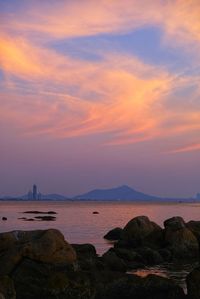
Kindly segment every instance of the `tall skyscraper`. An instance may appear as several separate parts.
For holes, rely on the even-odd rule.
[[[34,183],[33,188],[33,199],[36,200],[37,198],[37,187]]]

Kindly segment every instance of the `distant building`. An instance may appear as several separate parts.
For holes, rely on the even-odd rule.
[[[31,190],[28,192],[28,199],[31,200],[33,199],[33,194]]]
[[[34,183],[33,188],[33,200],[34,200],[38,199],[37,188],[37,187]]]
[[[200,200],[200,193],[197,193],[196,195],[196,199],[199,200]]]

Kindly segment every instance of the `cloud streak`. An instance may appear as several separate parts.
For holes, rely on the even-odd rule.
[[[164,42],[172,46],[177,45],[188,51],[193,44],[192,50],[197,54],[200,44],[199,1],[182,0],[172,1],[137,1],[133,0],[119,1],[56,1],[51,8],[45,0],[38,9],[37,1],[31,1],[15,16],[8,14],[1,15],[4,19],[0,37],[0,64],[3,75],[4,90],[0,96],[1,110],[1,122],[12,124],[22,134],[29,136],[34,135],[49,135],[55,138],[66,138],[105,133],[110,136],[105,138],[105,143],[114,145],[136,143],[151,140],[161,140],[176,135],[187,136],[188,132],[199,129],[199,108],[196,100],[200,95],[199,88],[195,86],[188,94],[189,101],[183,96],[184,109],[180,103],[176,106],[172,101],[177,99],[176,95],[177,91],[182,92],[193,84],[194,77],[170,72],[167,68],[145,63],[133,55],[127,55],[123,53],[111,53],[99,50],[100,59],[92,62],[79,58],[74,58],[67,53],[61,54],[48,45],[52,41],[63,40],[76,37],[93,36],[101,34],[122,34],[146,26],[156,26],[162,29]],[[184,152],[200,149],[195,145],[187,146],[170,152]],[[24,9],[29,8],[28,13],[24,16]],[[199,80],[200,76],[196,75],[195,80]]]

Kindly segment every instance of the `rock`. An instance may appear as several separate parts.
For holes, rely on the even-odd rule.
[[[76,254],[71,245],[64,240],[64,236],[57,230],[53,229],[48,229],[50,230],[43,231],[38,238],[36,238],[32,240],[24,245],[23,246],[23,256],[35,260],[42,262],[49,263],[71,263],[75,262],[76,258]]]
[[[172,255],[172,259],[179,260],[197,259],[199,256],[199,246],[198,241],[194,234],[187,228],[186,227],[184,222],[182,218],[180,217],[174,217],[169,219],[164,222],[165,228],[164,234],[164,238],[165,246],[170,250]]]
[[[116,227],[118,228],[115,228],[109,231],[104,237],[105,239],[110,240],[119,240],[121,238],[122,230],[123,232],[122,228]]]
[[[96,250],[94,245],[90,244],[71,244],[74,249],[76,252],[78,258],[96,258],[97,256]]]
[[[116,254],[113,249],[111,249],[107,251],[107,252],[102,255],[102,259],[104,263],[108,266],[109,269],[113,271],[126,272],[127,268],[126,263],[122,260],[124,259],[119,258]]]
[[[34,217],[35,219],[43,221],[55,221],[56,219],[56,217],[54,216],[38,216]]]
[[[2,220],[5,221],[7,220],[7,217],[2,217]]]
[[[54,211],[46,211],[48,212],[41,211],[34,210],[30,211],[26,211],[22,213],[29,214],[58,214]]]
[[[0,275],[6,275],[12,272],[15,267],[21,262],[22,258],[29,258],[39,262],[55,264],[60,263],[73,264],[76,260],[76,254],[72,246],[65,241],[63,236],[58,230],[52,229],[47,230],[25,231],[16,231],[5,233],[0,234]]]
[[[125,227],[124,227],[122,235],[122,240],[124,240],[129,243],[131,247],[140,247],[146,245],[152,247],[160,247],[162,242],[162,230],[160,226],[159,226],[155,223],[150,221],[148,217],[144,216],[138,216],[129,221]]]
[[[11,278],[7,276],[0,276],[0,299],[16,299],[16,293],[15,291],[14,284]]]
[[[172,254],[170,250],[165,248],[163,248],[158,251],[161,256],[165,262],[170,262],[172,258]]]
[[[93,214],[99,214],[99,212],[97,211],[93,211]]]
[[[149,275],[145,278],[141,278],[135,275],[128,275],[125,277],[117,280],[110,284],[105,288],[105,292],[100,296],[95,298],[98,299],[134,299],[132,298],[139,299],[182,299],[186,298],[182,289],[170,280],[166,278],[161,277],[154,275]]]
[[[188,294],[189,299],[199,299],[200,297],[200,266],[199,268],[195,268],[187,277],[186,280],[187,284],[187,288]]]
[[[176,216],[177,217],[173,217],[164,221],[164,227],[176,231],[180,229],[185,228],[185,223],[182,217]]]
[[[186,227],[195,235],[199,242],[200,242],[200,221],[188,221],[190,222],[186,223]]]
[[[162,257],[158,251],[152,249],[147,247],[144,247],[137,250],[137,251],[142,258],[146,266],[147,265],[157,265],[163,263],[164,261]]]
[[[123,259],[123,260],[130,261],[139,261],[139,260],[141,257],[134,251],[130,249],[122,248],[115,248],[114,250],[117,256]]]
[[[35,261],[25,258],[19,266],[13,271],[12,275],[16,288],[17,298],[24,299],[65,299],[63,298],[72,299],[79,299],[77,298],[90,299],[94,296],[94,288],[91,284],[92,281],[87,273],[79,272],[75,272],[65,266],[61,265],[54,265],[43,263],[39,263]]]

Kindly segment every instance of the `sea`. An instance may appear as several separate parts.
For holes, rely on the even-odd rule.
[[[84,243],[92,243],[96,248],[98,254],[101,255],[112,246],[111,242],[106,241],[103,237],[108,231],[116,227],[124,227],[128,221],[137,216],[146,215],[151,220],[163,227],[164,220],[174,216],[181,216],[186,222],[190,220],[200,220],[200,203],[152,203],[127,202],[117,201],[113,202],[75,201],[0,201],[0,228],[0,232],[4,232],[16,230],[29,230],[54,228],[61,231],[69,243],[83,244]],[[150,273],[173,278],[185,289],[185,276],[196,266],[190,264],[182,266],[178,265],[174,266],[169,264],[167,265],[136,270],[136,275],[145,276]],[[39,220],[29,221],[25,221],[19,218],[27,217],[32,219],[39,215],[31,214],[23,214],[27,211],[38,211],[45,212],[52,211],[57,212],[55,221],[43,221]],[[7,217],[6,221],[1,220],[3,217]]]

